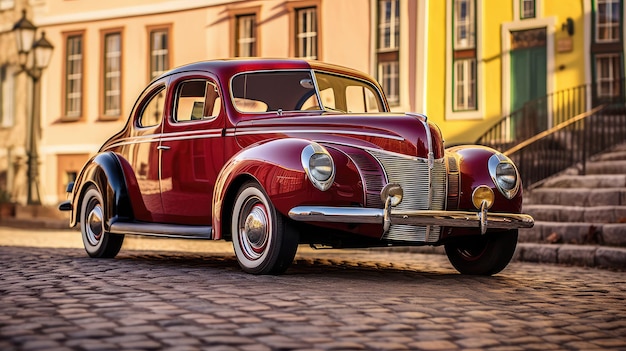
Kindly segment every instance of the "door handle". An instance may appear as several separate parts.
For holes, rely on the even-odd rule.
[[[168,150],[171,148],[168,146],[162,145],[158,145],[160,146],[157,146],[157,150]]]

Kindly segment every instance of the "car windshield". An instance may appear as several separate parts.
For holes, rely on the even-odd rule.
[[[318,110],[331,111],[345,113],[372,113],[384,111],[384,105],[376,87],[369,82],[341,75],[314,71],[314,80],[311,71],[268,71],[244,73],[233,77],[231,90],[233,103],[239,112],[252,113],[290,111]]]

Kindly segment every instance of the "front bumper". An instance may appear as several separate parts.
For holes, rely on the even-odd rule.
[[[485,207],[481,208],[478,212],[464,211],[441,211],[427,210],[413,211],[385,209],[346,207],[304,206],[296,206],[289,211],[289,218],[298,221],[348,223],[377,224],[383,225],[384,231],[388,231],[391,225],[400,225],[427,226],[432,225],[450,227],[460,227],[479,228],[483,234],[490,228],[499,229],[531,228],[534,224],[534,219],[530,216],[525,214],[505,213],[488,213]]]

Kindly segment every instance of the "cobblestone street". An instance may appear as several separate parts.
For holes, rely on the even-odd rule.
[[[254,276],[242,272],[226,243],[201,243],[204,254],[182,247],[159,248],[175,241],[144,239],[138,244],[129,241],[115,260],[91,259],[73,243],[49,247],[40,238],[55,236],[56,232],[29,237],[27,230],[10,231],[0,229],[0,350],[139,350],[154,349],[187,350],[426,350],[485,349],[491,350],[626,349],[626,277],[624,273],[605,270],[514,262],[495,277],[461,276],[451,267],[444,256],[382,251],[326,251],[300,250],[293,266],[283,276]],[[145,246],[155,247],[160,251],[145,251]],[[80,233],[69,232],[71,236],[80,240]]]

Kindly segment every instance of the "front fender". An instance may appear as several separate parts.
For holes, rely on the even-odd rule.
[[[460,188],[459,209],[475,211],[476,209],[472,202],[472,195],[474,190],[479,186],[484,185],[490,187],[494,193],[495,197],[494,203],[489,212],[498,212],[521,213],[522,207],[522,195],[521,178],[520,181],[520,188],[516,195],[510,199],[506,198],[497,188],[490,174],[488,164],[491,157],[496,154],[500,154],[498,151],[484,146],[458,146],[447,149],[446,152],[457,159],[460,176]]]
[[[118,219],[122,219],[126,220],[133,217],[132,210],[130,203],[124,174],[117,156],[111,152],[104,152],[96,155],[89,160],[83,168],[75,183],[72,196],[72,210],[70,220],[70,226],[75,226],[80,216],[81,203],[83,194],[90,185],[95,186],[102,195],[104,203],[105,230],[109,230],[112,223]]]
[[[222,239],[229,230],[223,226],[230,222],[232,204],[239,188],[246,180],[253,179],[259,183],[267,194],[277,211],[286,216],[292,208],[302,205],[327,205],[350,206],[356,204],[363,204],[363,190],[359,176],[354,166],[344,153],[331,147],[326,147],[335,162],[336,172],[335,181],[329,190],[322,191],[315,187],[308,178],[303,167],[301,159],[302,149],[311,144],[310,140],[290,138],[273,140],[266,143],[253,145],[241,151],[228,161],[218,176],[213,196],[213,204],[212,223],[214,232],[213,239]]]
[[[278,211],[286,215],[289,209],[287,203],[293,202],[293,198],[303,194],[306,188],[311,188],[300,161],[300,155],[303,148],[311,142],[300,139],[278,139],[261,144],[253,145],[239,152],[228,161],[218,175],[213,195],[213,205],[212,222],[214,239],[221,239],[224,232],[229,232],[222,227],[230,217],[230,210],[232,206],[233,198],[241,185],[247,180],[254,179],[261,185]]]

